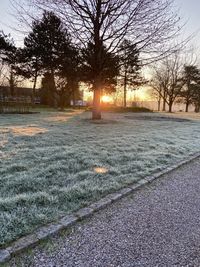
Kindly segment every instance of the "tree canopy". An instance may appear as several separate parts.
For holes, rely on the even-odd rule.
[[[67,26],[73,37],[76,42],[85,47],[91,42],[93,46],[94,55],[93,57],[94,61],[92,65],[94,98],[93,105],[93,119],[101,119],[101,113],[100,107],[101,99],[101,92],[104,83],[101,78],[102,74],[102,67],[105,60],[103,56],[105,46],[109,53],[117,53],[125,38],[131,39],[140,51],[149,58],[149,53],[154,54],[163,54],[163,44],[170,40],[176,35],[179,30],[178,24],[179,18],[173,8],[173,0],[160,0],[156,1],[142,0],[138,1],[128,0],[110,0],[106,1],[100,0],[96,1],[92,0],[63,0],[59,1],[53,0],[31,0],[36,3],[39,7],[55,11],[60,16]]]

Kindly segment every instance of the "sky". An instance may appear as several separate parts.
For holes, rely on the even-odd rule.
[[[17,45],[21,45],[19,44],[23,43],[23,36],[17,32],[13,29],[15,27],[16,23],[16,22],[13,15],[14,13],[14,12],[9,0],[0,0],[0,31],[3,30],[6,35],[11,34],[12,37]]]
[[[200,30],[200,22],[199,16],[200,6],[200,0],[174,0],[177,7],[178,8],[180,8],[180,14],[183,21],[187,22],[187,25],[185,30],[185,34],[186,36],[191,34]],[[15,26],[15,24],[14,19],[12,15],[13,10],[12,10],[8,0],[0,0],[0,30],[3,30],[6,34],[11,33],[12,36],[17,44],[19,44],[22,42],[23,38],[20,34],[16,32],[11,28]],[[195,45],[200,46],[200,31],[199,32],[194,39],[193,42]]]
[[[186,23],[185,28],[185,35],[188,36],[192,34],[194,34],[194,39],[192,39],[192,43],[200,50],[200,19],[199,15],[200,7],[200,1],[198,0],[175,0],[175,2],[177,6],[180,10],[180,14],[183,21],[184,22]]]

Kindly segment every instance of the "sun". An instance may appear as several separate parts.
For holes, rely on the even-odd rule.
[[[101,97],[102,102],[105,103],[109,103],[113,100],[112,99],[110,96],[106,95],[105,95]]]

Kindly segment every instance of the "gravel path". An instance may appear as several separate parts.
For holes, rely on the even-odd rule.
[[[168,175],[124,199],[116,203],[75,227],[71,233],[65,236],[53,238],[53,245],[50,249],[44,248],[36,248],[31,255],[25,254],[21,255],[20,259],[13,259],[9,266],[21,266],[56,267],[69,266],[92,267],[128,267],[185,266],[200,267],[200,159],[182,167]]]

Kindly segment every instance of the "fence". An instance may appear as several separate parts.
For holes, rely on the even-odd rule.
[[[0,113],[3,114],[23,114],[28,113],[30,112],[31,102],[31,98],[29,97],[0,97]]]

